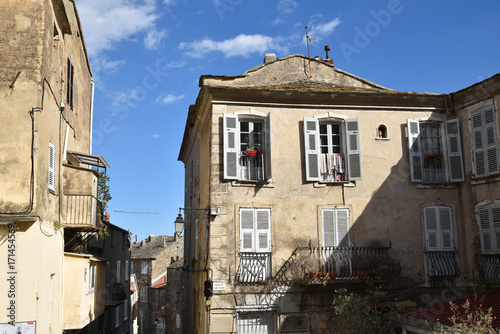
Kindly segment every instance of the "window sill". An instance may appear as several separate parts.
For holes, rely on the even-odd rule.
[[[324,188],[330,186],[339,186],[354,187],[356,186],[355,182],[351,181],[339,181],[337,182],[315,182],[313,185],[314,188]]]
[[[254,187],[271,188],[275,188],[275,184],[274,182],[251,180],[239,180],[235,181],[231,181],[231,186],[236,187]]]
[[[456,185],[451,183],[418,183],[417,185],[417,189],[455,189],[456,187]]]
[[[479,185],[493,182],[497,182],[500,181],[500,174],[496,173],[496,174],[483,177],[474,178],[471,182],[472,185]]]
[[[375,138],[376,141],[390,141],[390,138]]]

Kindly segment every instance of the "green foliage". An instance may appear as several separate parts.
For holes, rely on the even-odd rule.
[[[450,302],[450,306],[454,316],[450,319],[454,325],[451,327],[445,327],[440,324],[436,325],[433,331],[434,334],[453,334],[457,333],[466,334],[500,334],[500,329],[494,329],[492,326],[493,319],[491,307],[485,312],[480,307],[477,309],[472,309],[469,301],[467,300],[461,307]]]
[[[110,180],[109,176],[103,171],[100,171],[98,176],[97,193],[97,198],[101,203],[101,208],[98,212],[99,222],[100,220],[100,226],[98,234],[100,238],[105,238],[110,234],[107,230],[107,226],[102,220],[102,212],[106,212],[108,203],[112,198],[110,194],[110,188],[108,184]]]
[[[378,334],[389,333],[399,322],[399,314],[407,310],[414,303],[406,301],[400,301],[396,299],[392,299],[383,291],[379,288],[373,288],[366,290],[365,294],[359,294],[355,292],[349,292],[344,289],[337,290],[332,306],[335,310],[336,317],[335,328],[329,330],[333,333],[354,334]]]

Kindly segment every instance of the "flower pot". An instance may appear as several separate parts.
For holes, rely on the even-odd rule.
[[[251,150],[247,150],[246,153],[247,156],[253,156],[257,157],[260,156],[261,152],[259,151]]]

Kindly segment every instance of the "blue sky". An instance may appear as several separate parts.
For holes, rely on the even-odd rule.
[[[500,0],[465,1],[461,0],[367,0],[310,2],[294,0],[197,0],[76,0],[90,58],[95,84],[93,153],[103,156],[112,168],[108,170],[112,199],[108,208],[112,223],[129,230],[141,240],[150,235],[173,235],[173,222],[183,202],[184,166],[177,159],[182,139],[189,105],[194,103],[199,90],[198,81],[201,74],[237,75],[262,63],[265,52],[275,53],[278,58],[291,54],[308,54],[305,39],[305,25],[312,40],[309,55],[325,57],[324,46],[329,44],[336,67],[384,86],[403,91],[446,93],[454,92],[500,72]]]

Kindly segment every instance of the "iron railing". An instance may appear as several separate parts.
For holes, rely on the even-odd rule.
[[[98,228],[100,227],[99,220],[99,216],[102,215],[102,211],[99,215],[99,211],[103,209],[101,203],[97,198],[91,195],[64,195],[64,203],[65,225],[69,227],[93,227]]]
[[[300,282],[314,283],[328,281],[373,279],[376,280],[388,280],[392,279],[398,275],[401,269],[400,264],[389,256],[390,247],[299,247],[294,251],[290,257],[277,272],[273,279],[274,283],[289,285]]]
[[[236,276],[236,282],[246,284],[264,283],[271,275],[271,253],[239,253],[240,261]]]
[[[106,298],[105,302],[106,306],[112,306],[116,305],[120,303],[127,298],[127,296],[124,289],[124,285],[121,283],[113,283],[115,284],[110,284],[106,286]]]
[[[455,251],[427,251],[428,265],[428,274],[431,279],[436,280],[444,280],[449,279],[458,278],[460,274],[460,270],[458,265],[455,259]]]
[[[480,279],[482,283],[487,284],[496,284],[494,285],[500,284],[500,254],[481,254],[480,273]]]

